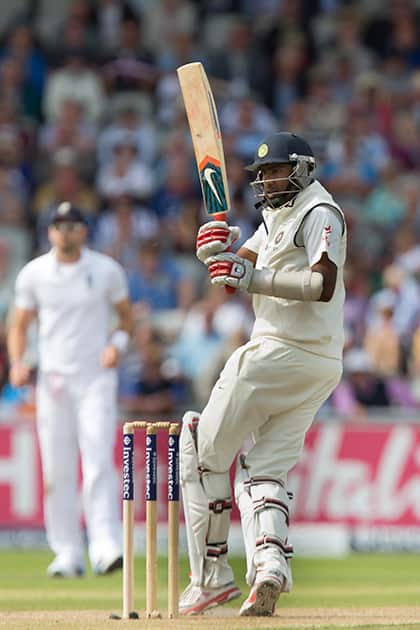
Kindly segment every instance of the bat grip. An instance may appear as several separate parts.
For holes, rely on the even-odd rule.
[[[215,213],[213,216],[214,220],[219,221],[223,221],[227,222],[227,218],[226,213]],[[236,292],[236,288],[226,285],[225,286],[225,291],[230,294],[232,294]],[[226,251],[230,251],[230,247],[229,249]]]

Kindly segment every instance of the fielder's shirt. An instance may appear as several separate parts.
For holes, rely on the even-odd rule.
[[[41,371],[51,371],[66,374],[94,372],[100,369],[100,356],[107,343],[114,303],[118,303],[128,296],[127,284],[123,268],[113,258],[83,247],[79,262],[68,264],[58,263],[54,248],[46,254],[36,258],[23,267],[16,280],[16,294],[15,303],[18,308],[37,311],[39,327],[39,366]]]

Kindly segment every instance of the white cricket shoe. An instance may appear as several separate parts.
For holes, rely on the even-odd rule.
[[[274,570],[270,571],[265,571],[258,574],[247,598],[242,605],[239,614],[241,616],[271,616],[274,614],[276,605],[284,586],[285,582],[284,576],[279,571]]]
[[[47,568],[47,574],[49,577],[62,578],[71,578],[80,577],[84,575],[84,568],[83,563],[77,563],[69,561],[70,560],[58,555],[55,558]]]
[[[186,616],[197,615],[202,613],[206,610],[225,603],[241,596],[241,590],[232,582],[218,588],[206,588],[189,584],[181,595],[179,602],[179,614]]]
[[[106,555],[100,558],[92,567],[94,573],[99,576],[104,575],[109,575],[117,570],[122,569],[123,565],[123,558],[120,552],[112,555]]]

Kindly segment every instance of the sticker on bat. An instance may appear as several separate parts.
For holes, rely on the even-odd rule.
[[[203,191],[203,195],[208,215],[215,214],[228,211],[225,190],[221,169],[219,164],[209,158],[208,158],[200,163],[200,178]]]

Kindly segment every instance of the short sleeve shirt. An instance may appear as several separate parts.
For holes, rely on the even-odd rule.
[[[21,271],[17,277],[15,303],[18,308],[37,311],[39,326],[39,357],[41,370],[62,373],[91,372],[100,369],[100,355],[107,342],[113,311],[113,305],[127,298],[128,294],[127,283],[123,268],[112,258],[85,248],[78,262],[71,264],[61,264],[57,261],[54,250],[29,262]]]

